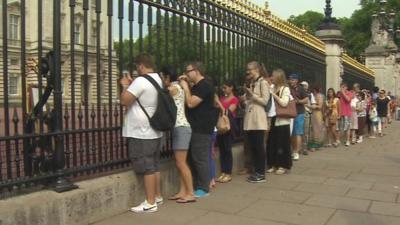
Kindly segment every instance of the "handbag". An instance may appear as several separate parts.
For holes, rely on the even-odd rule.
[[[216,127],[217,129],[217,133],[220,134],[224,134],[231,130],[230,120],[229,119],[227,110],[224,111],[226,112],[221,112],[218,119]]]
[[[278,104],[275,104],[276,111],[276,115],[277,117],[286,118],[295,118],[297,115],[296,104],[295,100],[290,100],[287,106],[285,107],[281,106],[278,101]],[[281,97],[281,95],[283,91],[283,88],[282,91],[279,96]]]

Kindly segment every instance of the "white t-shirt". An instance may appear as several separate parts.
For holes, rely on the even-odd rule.
[[[127,108],[124,118],[124,121],[122,131],[124,137],[129,137],[141,139],[154,139],[162,137],[162,132],[154,130],[150,125],[149,121],[145,114],[136,100],[132,105]],[[147,79],[142,77],[137,77],[131,84],[128,88],[127,91],[133,94],[140,102],[150,117],[154,114],[157,106],[157,98],[158,94],[156,89]],[[161,87],[162,83],[160,76],[156,73],[147,74],[152,77]]]
[[[276,116],[276,112],[275,101],[272,95],[270,95],[271,101],[271,107],[269,111],[267,113],[267,117],[272,117]],[[271,84],[270,87],[270,93],[271,91],[271,94],[274,89],[274,84]]]

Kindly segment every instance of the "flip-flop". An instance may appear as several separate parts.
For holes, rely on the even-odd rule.
[[[188,203],[192,203],[196,202],[196,199],[185,199],[179,198],[181,199],[176,200],[176,203],[184,204]]]
[[[169,200],[175,201],[181,199],[181,197],[177,196],[172,196],[167,199]]]

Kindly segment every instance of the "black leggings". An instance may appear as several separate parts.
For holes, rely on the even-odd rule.
[[[249,143],[249,146],[251,150],[252,155],[252,159],[256,174],[257,173],[263,175],[265,174],[265,162],[266,158],[265,145],[265,131],[263,130],[248,130],[250,131],[246,131]]]

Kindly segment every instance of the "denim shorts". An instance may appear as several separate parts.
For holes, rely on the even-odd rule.
[[[305,114],[298,114],[294,120],[293,130],[292,132],[292,136],[299,136],[304,135],[304,128]]]
[[[192,132],[191,127],[181,126],[179,127],[175,127],[172,134],[172,148],[174,151],[177,150],[187,150],[189,149]]]

